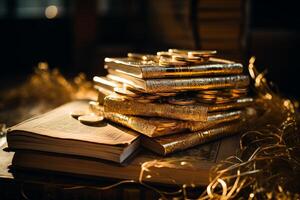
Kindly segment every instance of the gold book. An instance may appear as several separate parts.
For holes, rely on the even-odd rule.
[[[203,64],[199,65],[185,66],[159,66],[158,62],[151,61],[133,60],[129,58],[105,58],[105,65],[106,69],[113,70],[138,78],[144,79],[157,78],[182,77],[192,77],[199,76],[197,77],[206,76],[212,76],[240,74],[243,72],[243,68],[242,64],[238,63],[230,63],[210,62]]]
[[[118,88],[123,87],[123,84],[112,80],[106,77],[94,76],[93,79],[94,86],[95,88],[100,87],[105,89],[109,91],[114,91],[114,88]]]
[[[203,104],[198,103],[191,105],[178,105],[155,103],[143,103],[132,100],[126,99],[119,95],[114,94],[105,97],[104,102],[104,108],[105,112],[110,112],[128,115],[140,116],[157,117],[176,119],[188,121],[201,121],[206,122],[208,118],[208,113],[240,109],[250,105],[253,103],[253,98],[241,98],[229,103],[223,104],[213,104],[215,105]]]
[[[153,151],[161,155],[167,155],[171,153],[187,149],[191,147],[211,141],[219,138],[237,133],[242,130],[242,126],[243,122],[239,121],[237,122],[231,123],[207,130],[204,130],[195,132],[175,134],[171,135],[154,138],[144,137],[142,140],[142,145],[148,149]]]
[[[176,119],[192,121],[207,121],[207,112],[208,108],[204,106],[194,105],[189,105],[185,106],[168,104],[152,103],[143,103],[132,100],[128,100],[121,96],[113,94],[105,97],[104,102],[104,111],[109,112],[118,113],[128,115],[134,115],[143,116],[158,117]]]
[[[188,131],[197,131],[211,128],[223,123],[232,121],[237,120],[241,118],[242,112],[240,111],[235,111],[216,113],[212,113],[208,115],[207,122],[193,121],[186,121],[180,120],[159,118],[149,117],[140,117],[109,112],[104,112],[104,107],[94,104],[90,104],[90,108],[93,113],[100,115],[105,116],[105,118],[111,121],[121,125],[125,126],[143,134],[149,137],[155,137]]]
[[[127,84],[138,90],[140,90],[147,93],[166,92],[194,91],[196,90],[211,89],[236,88],[246,88],[249,84],[249,77],[246,75],[234,75],[218,77],[209,77],[201,78],[197,77],[189,78],[177,78],[155,79],[146,79],[146,80],[138,78],[123,73],[117,72],[119,71],[108,69],[109,75],[107,75],[108,78],[121,83]]]

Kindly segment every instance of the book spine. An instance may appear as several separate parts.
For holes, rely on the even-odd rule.
[[[115,95],[111,95],[104,98],[104,112],[116,112],[121,114],[130,115],[144,116],[159,117],[192,121],[207,121],[207,107],[203,106],[196,105],[182,106],[169,104],[165,104],[147,103],[147,104],[134,101],[125,99],[119,96]]]
[[[165,67],[159,67],[161,66],[153,67],[145,67],[141,68],[143,78],[147,79],[150,78],[160,78],[177,77],[181,77],[212,76],[221,75],[232,74],[230,75],[241,74],[243,71],[243,67],[241,64],[237,63],[232,63],[230,64],[214,64],[204,65],[194,66],[172,67],[167,66]]]
[[[232,123],[229,125],[225,125],[221,127],[210,129],[210,130],[194,132],[186,134],[178,134],[156,138],[152,139],[162,147],[164,151],[162,152],[158,150],[152,148],[149,150],[155,151],[160,154],[162,155],[166,155],[171,153],[189,148],[210,141],[229,135],[236,133],[240,131],[242,127],[240,122],[236,122],[238,123]]]
[[[238,75],[234,76],[222,77],[202,78],[198,78],[180,79],[150,79],[145,81],[146,83],[146,92],[152,93],[161,92],[168,92],[172,91],[176,92],[181,91],[198,90],[205,89],[214,89],[229,88],[233,87],[236,88],[240,88],[247,87],[249,84],[249,77],[246,75]]]

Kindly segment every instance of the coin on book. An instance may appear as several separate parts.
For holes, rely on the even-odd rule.
[[[204,94],[215,95],[219,93],[219,91],[217,90],[201,90],[197,92],[200,94]]]
[[[216,99],[215,98],[213,99],[203,99],[199,98],[198,100],[197,98],[197,102],[207,104],[214,104]]]
[[[92,114],[87,114],[89,115],[85,115],[78,117],[78,119],[81,123],[86,124],[96,124],[102,121],[103,121],[104,117],[102,116],[100,116]]]
[[[187,61],[189,59],[187,55],[181,54],[173,54],[172,56],[172,60],[177,61]]]
[[[215,99],[217,96],[214,94],[198,94],[196,95],[198,98],[205,99]]]
[[[88,114],[88,112],[83,110],[73,110],[75,111],[71,111],[70,114],[72,117],[77,118],[84,115]]]
[[[234,99],[223,97],[217,97],[216,100],[217,105],[218,104],[222,104],[232,102],[233,100]]]
[[[147,54],[133,53],[129,53],[126,55],[130,58],[133,58],[134,59],[146,61],[155,60],[157,59],[157,56],[155,55]]]
[[[159,57],[163,57],[170,58],[172,57],[172,54],[169,52],[163,51],[159,51],[161,52],[157,52],[157,56]]]
[[[170,97],[169,96],[168,101],[170,104],[181,105],[191,105],[195,103],[197,101],[193,98],[185,97]]]
[[[132,97],[137,97],[140,95],[136,93],[124,88],[114,88],[114,91],[118,94],[127,96]]]
[[[137,98],[136,101],[142,103],[150,103],[156,101],[152,99],[138,98]]]
[[[214,55],[218,52],[214,50],[209,50],[207,51],[190,51],[188,52],[188,56],[201,57],[209,57]]]
[[[160,96],[159,95],[151,94],[145,94],[141,96],[143,97],[143,98],[152,100],[156,100],[160,98]]]
[[[186,66],[188,63],[184,61],[175,60],[171,58],[161,57],[160,57],[159,61],[159,65],[164,66]]]
[[[168,49],[168,52],[173,53],[179,54],[186,55],[188,54],[189,50],[179,49]]]
[[[206,60],[201,57],[192,56],[188,56],[186,60],[188,62],[192,64],[201,64]]]
[[[240,94],[244,94],[248,92],[248,89],[246,88],[237,88],[235,89],[231,89],[232,94],[233,93]]]
[[[158,95],[162,97],[166,97],[175,96],[178,94],[174,92],[170,92],[168,93],[155,93]]]

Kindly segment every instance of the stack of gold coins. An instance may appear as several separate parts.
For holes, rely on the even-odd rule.
[[[163,124],[169,119],[181,121],[193,121],[193,125],[198,121],[202,123],[209,118],[206,116],[213,116],[209,119],[218,119],[225,118],[230,112],[239,111],[240,116],[242,116],[243,109],[250,104],[253,100],[247,96],[248,90],[249,80],[248,76],[243,73],[243,68],[242,64],[228,60],[217,58],[217,52],[213,50],[209,51],[203,51],[176,49],[170,49],[167,51],[160,51],[155,54],[128,53],[127,57],[119,58],[105,58],[106,63],[104,67],[108,70],[108,75],[104,77],[94,76],[94,83],[95,87],[99,92],[98,105],[104,105],[104,112],[109,112],[139,117],[145,118],[150,117],[155,117],[159,118],[158,122]],[[188,116],[188,110],[191,109],[191,116],[196,108],[203,108],[206,112],[204,118],[198,117]],[[119,97],[123,101],[117,101],[110,104],[116,98],[105,99],[112,95]],[[181,116],[182,108],[186,110],[187,119]],[[172,123],[166,123],[168,127],[175,123],[172,120]],[[154,111],[156,107],[164,110]],[[128,105],[124,102],[130,102]],[[237,117],[231,119],[237,120]]]

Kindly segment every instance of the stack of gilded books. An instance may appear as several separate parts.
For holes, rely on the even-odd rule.
[[[170,49],[164,52],[157,52],[157,55],[150,55],[130,53],[124,58],[105,58],[105,67],[109,74],[104,77],[94,76],[95,88],[99,91],[98,102],[91,102],[90,107],[93,112],[104,117],[109,120],[132,129],[144,135],[142,142],[144,146],[162,155],[166,155],[170,153],[188,148],[220,137],[238,132],[242,126],[243,110],[253,102],[252,98],[247,97],[249,77],[243,73],[243,68],[242,64],[214,57],[217,51],[198,51]]]
[[[141,181],[145,179],[151,182],[173,184],[208,184],[208,176],[210,168],[220,160],[234,153],[238,139],[229,138],[220,140],[204,145],[198,145],[218,138],[240,132],[249,126],[251,112],[244,112],[245,108],[250,106],[254,99],[247,97],[247,89],[249,82],[248,76],[243,74],[243,68],[241,64],[216,58],[216,51],[191,51],[171,49],[166,52],[159,52],[155,55],[128,54],[127,58],[106,58],[105,66],[108,71],[108,75],[104,77],[94,77],[95,88],[99,91],[98,101],[74,101],[59,107],[49,112],[25,121],[7,129],[8,150],[15,152],[12,162],[12,169],[18,169],[43,170],[68,173],[78,175],[96,176],[129,180]],[[159,156],[190,148],[195,147],[186,151],[173,154],[164,158]],[[154,152],[139,151],[141,145]],[[152,169],[144,173],[145,166]]]

